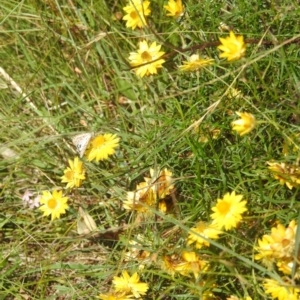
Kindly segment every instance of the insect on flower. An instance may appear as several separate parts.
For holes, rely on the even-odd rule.
[[[92,133],[82,133],[84,134],[80,134],[73,137],[72,141],[73,143],[76,147],[77,152],[78,152],[80,157],[83,157],[84,154],[89,145],[90,142],[93,135]]]

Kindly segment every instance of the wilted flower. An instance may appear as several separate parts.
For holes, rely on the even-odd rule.
[[[266,163],[269,165],[268,169],[271,170],[275,179],[279,180],[279,183],[282,185],[286,184],[286,185],[290,190],[294,187],[298,187],[300,183],[300,170],[298,166],[284,163],[279,163],[274,161],[270,161]]]
[[[151,168],[150,169],[150,178],[146,177],[144,178],[146,182],[150,185],[152,185],[155,193],[158,197],[160,199],[162,199],[169,195],[174,188],[172,176],[173,174],[166,168],[160,171],[155,170]]]
[[[123,203],[123,207],[128,210],[133,210],[141,212],[145,212],[149,211],[149,207],[155,208],[158,200],[160,200],[159,204],[159,208],[162,212],[166,212],[167,208],[166,204],[163,200],[166,196],[170,194],[174,187],[173,182],[172,176],[172,172],[171,172],[165,168],[164,170],[158,172],[153,169],[150,169],[151,178],[145,177],[144,178],[145,181],[138,184],[136,190],[134,191],[127,192],[127,199]]]
[[[179,69],[182,71],[195,71],[199,69],[203,68],[212,64],[214,60],[214,59],[199,58],[199,56],[198,54],[194,54],[188,58],[188,61],[184,61],[183,64],[184,65],[179,66]]]
[[[273,263],[277,261],[282,261],[282,259],[288,259],[293,257],[295,252],[295,239],[297,228],[296,220],[292,220],[286,229],[282,224],[278,224],[277,227],[272,227],[270,235],[263,235],[262,239],[258,240],[258,246],[254,249],[259,252],[255,256],[255,260],[262,260],[265,265],[269,266]]]

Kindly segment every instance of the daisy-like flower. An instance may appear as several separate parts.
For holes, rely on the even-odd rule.
[[[61,214],[64,214],[69,207],[67,203],[68,199],[68,197],[62,197],[62,191],[58,191],[54,190],[53,193],[52,193],[48,191],[43,191],[40,199],[40,203],[44,205],[38,208],[43,212],[44,212],[43,216],[47,216],[51,215],[51,220],[53,220],[60,217]]]
[[[183,250],[182,255],[183,262],[178,264],[175,268],[176,272],[177,272],[184,276],[189,276],[190,273],[193,273],[195,278],[199,276],[200,271],[204,272],[207,271],[208,267],[208,262],[200,259],[196,254],[195,252],[190,252],[184,251]]]
[[[184,7],[181,0],[169,0],[167,5],[164,5],[164,7],[169,13],[168,12],[167,16],[170,16],[178,18],[182,16],[184,12]]]
[[[104,160],[108,158],[108,156],[113,155],[115,152],[115,148],[119,147],[119,142],[120,138],[119,138],[114,134],[102,134],[104,135],[99,135],[94,138],[93,139],[90,143],[89,149],[88,150],[86,154],[88,162],[89,161],[91,161],[95,159],[97,162],[101,160]]]
[[[236,112],[237,115],[241,117],[242,118],[235,121],[234,120],[231,124],[233,130],[236,131],[242,136],[248,133],[254,129],[256,125],[256,121],[255,117],[251,113],[243,112]]]
[[[231,30],[230,33],[229,37],[223,38],[219,38],[219,39],[221,43],[217,48],[222,51],[224,52],[219,55],[220,58],[227,58],[228,61],[232,61],[237,60],[244,56],[246,51],[246,43],[245,45],[243,36],[236,36]]]
[[[281,284],[275,280],[271,279],[266,279],[263,284],[264,290],[265,288],[265,293],[270,294],[274,298],[272,299],[285,300],[297,300],[299,299],[300,289],[292,286],[288,282],[285,286]]]
[[[145,16],[148,16],[151,12],[150,7],[149,9],[150,3],[149,1],[135,0],[129,0],[129,4],[122,9],[127,13],[123,18],[126,22],[126,27],[128,28],[132,28],[133,30],[137,27],[141,28],[147,26],[146,19],[145,21]]]
[[[195,71],[210,65],[213,63],[214,59],[199,58],[199,56],[198,54],[194,54],[188,58],[188,61],[184,61],[183,64],[184,65],[179,66],[179,70],[182,71]]]
[[[274,243],[272,247],[276,253],[276,257],[280,258],[287,257],[291,257],[294,255],[295,249],[295,241],[296,237],[297,225],[295,220],[292,220],[289,224],[287,228],[285,228],[282,224],[278,224],[277,227],[273,227],[271,230],[271,236],[274,242]]]
[[[113,283],[116,292],[123,293],[127,295],[128,295],[132,294],[135,298],[142,297],[140,296],[145,295],[149,287],[147,283],[145,283],[139,282],[140,279],[138,274],[136,272],[131,276],[130,277],[127,271],[123,271],[121,277],[114,276]]]
[[[162,68],[162,64],[166,61],[163,59],[159,59],[166,53],[161,51],[161,45],[157,45],[155,41],[149,46],[146,40],[142,40],[144,41],[139,42],[139,49],[135,52],[131,52],[129,58],[131,66],[135,68],[136,75],[141,77],[148,76],[153,74],[157,74],[157,69]]]
[[[275,259],[292,258],[294,254],[295,250],[295,239],[297,228],[296,220],[292,220],[286,229],[282,224],[278,224],[277,227],[272,227],[270,235],[264,235],[261,240],[258,240],[258,244],[259,246],[255,248],[259,253],[255,257],[256,260],[264,259],[269,258],[274,260]]]
[[[204,246],[209,246],[210,244],[207,240],[203,239],[203,237],[209,239],[218,239],[219,236],[222,232],[218,229],[216,225],[208,224],[204,222],[199,222],[196,226],[196,227],[190,229],[188,238],[187,239],[187,245],[195,244],[196,249],[200,249]]]
[[[64,170],[64,174],[61,178],[63,183],[67,183],[67,188],[69,188],[80,187],[82,182],[85,178],[85,169],[82,162],[80,161],[78,157],[75,157],[74,161],[70,160],[68,160],[69,164],[70,167]]]
[[[263,239],[258,240],[258,246],[254,249],[259,252],[255,255],[255,259],[257,260],[261,260],[263,264],[269,268],[271,268],[275,261],[274,250],[272,249],[272,245],[274,242],[271,236],[269,235],[265,235],[261,238]]]
[[[298,166],[291,165],[283,163],[273,162],[275,161],[270,161],[266,163],[269,165],[268,169],[271,170],[275,179],[279,180],[279,183],[282,185],[286,184],[286,185],[290,190],[294,187],[298,187],[300,183],[300,170]]]
[[[210,215],[213,220],[212,224],[218,225],[216,226],[220,229],[224,227],[226,231],[236,227],[239,222],[242,218],[241,214],[247,211],[246,205],[247,201],[241,201],[243,197],[242,195],[236,195],[234,190],[231,194],[228,193],[224,195],[223,199],[217,199],[217,203],[215,207],[212,208],[213,214]]]

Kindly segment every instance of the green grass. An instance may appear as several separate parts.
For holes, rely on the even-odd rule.
[[[200,220],[210,220],[211,208],[226,193],[234,190],[246,198],[248,211],[237,229],[227,232],[220,240],[212,241],[211,246],[197,252],[211,263],[209,270],[198,279],[220,300],[235,294],[242,299],[248,295],[255,299],[267,299],[261,284],[263,279],[278,276],[274,270],[268,270],[252,257],[258,240],[280,221],[285,226],[299,215],[299,190],[280,185],[268,171],[266,161],[274,160],[296,164],[299,153],[291,152],[285,157],[282,152],[284,140],[299,132],[300,109],[299,20],[300,10],[298,1],[282,1],[277,3],[270,1],[216,1],[185,1],[186,13],[178,22],[167,16],[162,8],[167,2],[159,0],[151,2],[150,28],[133,31],[125,27],[125,22],[117,19],[127,1],[33,1],[2,0],[0,4],[0,65],[23,91],[23,95],[16,91],[8,78],[0,77],[0,111],[1,125],[0,152],[3,157],[0,162],[1,189],[0,200],[0,299],[93,299],[109,290],[113,276],[120,276],[121,270],[138,271],[143,282],[147,282],[150,287],[144,299],[201,299],[201,289],[192,277],[172,276],[160,267],[164,255],[179,255],[184,250],[196,251],[186,246],[187,231]],[[70,210],[59,219],[52,222],[37,209],[31,210],[22,203],[21,197],[27,189],[37,193],[64,187],[60,179],[69,159],[73,159],[76,154],[71,138],[79,132],[96,132],[117,134],[120,138],[120,146],[113,157],[98,164],[85,162],[87,178],[79,189],[68,191]],[[155,210],[155,216],[138,222],[136,214],[123,210],[122,201],[149,173],[149,168],[166,168],[172,171],[175,182],[176,207],[167,215]],[[180,73],[176,67],[193,52],[179,53],[178,49],[192,47],[227,36],[228,32],[220,32],[220,22],[224,22],[237,33],[250,40],[279,41],[274,44],[248,43],[246,58],[231,64],[219,59],[217,47],[208,47],[202,53],[217,60],[213,66],[195,73]],[[137,78],[128,63],[129,52],[135,51],[138,40],[143,39],[163,43],[162,48],[169,55],[163,69],[155,76]],[[236,119],[235,110],[252,112],[261,123],[249,134],[241,137],[232,131],[230,122]],[[140,261],[124,261],[130,240],[136,240],[139,233],[144,236],[143,250],[150,251],[152,260],[139,272]],[[83,207],[94,219],[101,233],[79,236],[76,231],[77,213],[79,206]],[[209,138],[207,143],[199,142],[200,133],[208,128],[220,129],[218,139]],[[243,97],[229,98],[227,92],[231,87],[240,90]],[[191,124],[199,124],[199,131],[192,130]],[[126,104],[120,101],[121,97],[127,98]],[[13,154],[6,155],[6,150],[11,150]],[[290,44],[283,42],[295,38]],[[196,288],[198,295],[192,293]]]

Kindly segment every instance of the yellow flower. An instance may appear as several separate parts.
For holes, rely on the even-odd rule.
[[[121,139],[116,137],[118,136],[111,134],[102,134],[104,135],[99,135],[94,138],[93,139],[90,143],[90,145],[89,149],[86,154],[88,162],[95,159],[98,163],[98,161],[107,159],[108,157],[109,156],[115,153],[115,147],[116,149],[119,145],[119,140]]]
[[[298,166],[294,165],[292,165],[270,161],[266,163],[269,165],[268,169],[271,170],[275,179],[279,180],[279,183],[282,185],[286,184],[286,185],[290,190],[294,187],[298,187],[300,183],[300,170]]]
[[[139,276],[136,272],[130,277],[127,271],[123,271],[121,277],[114,276],[113,282],[116,292],[119,292],[127,294],[125,295],[131,294],[135,297],[137,298],[141,296],[141,295],[145,295],[148,289],[149,288],[147,283],[140,283],[139,280],[140,280]]]
[[[184,7],[181,0],[176,0],[176,3],[175,0],[169,0],[168,3],[168,5],[164,5],[164,7],[169,13],[168,12],[167,16],[172,16],[177,18],[182,16],[184,11]]]
[[[155,41],[149,46],[146,40],[139,42],[139,48],[137,52],[131,52],[129,58],[131,66],[135,68],[136,75],[141,77],[148,76],[151,74],[157,74],[157,69],[162,67],[162,65],[165,61],[164,59],[160,59],[164,54],[165,52],[160,51],[162,45],[157,45]]]
[[[295,241],[296,237],[297,225],[295,220],[292,220],[289,224],[287,228],[285,228],[282,224],[278,224],[277,227],[273,227],[271,230],[271,236],[274,242],[275,243],[271,246],[276,252],[276,257],[282,258],[283,257],[291,257],[294,255],[295,249]]]
[[[266,279],[263,284],[266,293],[272,295],[273,299],[284,300],[298,300],[299,298],[300,289],[292,286],[288,282],[285,286],[276,281],[271,279]]]
[[[180,263],[175,267],[175,271],[180,273],[180,274],[184,276],[188,276],[191,273],[193,273],[196,279],[199,275],[200,271],[204,272],[207,271],[208,267],[208,262],[199,259],[195,252],[191,252],[183,251],[182,254],[182,258],[184,262]]]
[[[129,0],[129,4],[122,9],[127,13],[123,18],[123,20],[126,20],[126,27],[128,28],[132,28],[133,30],[137,27],[141,28],[147,26],[146,19],[145,21],[145,16],[147,16],[152,12],[149,8],[150,3],[149,1],[135,0]]]
[[[247,201],[241,201],[243,197],[242,195],[236,195],[234,191],[230,194],[228,193],[224,195],[223,199],[218,199],[216,206],[212,208],[213,214],[210,215],[213,220],[212,225],[216,224],[219,229],[224,227],[226,231],[236,227],[238,223],[242,218],[241,214],[247,211],[246,205]]]
[[[85,179],[85,170],[83,166],[83,164],[79,159],[78,157],[75,157],[74,161],[70,160],[68,160],[70,167],[64,170],[64,174],[61,178],[63,183],[66,182],[67,184],[67,188],[80,187],[81,184],[83,179]]]
[[[242,136],[248,133],[253,130],[256,125],[256,121],[255,117],[251,113],[243,112],[236,112],[237,115],[241,117],[242,118],[235,121],[234,120],[231,124],[233,130],[236,131]]]
[[[279,271],[283,272],[283,274],[288,275],[292,275],[292,274],[294,267],[296,271],[294,275],[294,279],[299,279],[300,277],[300,271],[298,267],[297,262],[299,261],[300,255],[297,256],[299,257],[295,259],[295,257],[285,258],[280,260],[276,263],[276,267],[277,265]]]
[[[269,268],[271,268],[271,267],[275,261],[274,250],[272,249],[272,245],[274,242],[271,236],[269,235],[265,235],[261,238],[263,239],[258,240],[258,247],[255,247],[255,250],[259,253],[255,255],[255,259],[258,260],[262,260],[262,263]]]
[[[199,58],[199,55],[195,54],[188,58],[188,61],[184,61],[183,64],[184,65],[179,66],[180,71],[195,71],[199,69],[203,68],[209,65],[211,65],[214,60],[215,59],[207,59]]]
[[[49,191],[44,191],[42,192],[42,196],[40,199],[40,203],[45,205],[39,207],[40,210],[44,212],[43,216],[47,216],[51,215],[51,220],[53,220],[57,218],[60,218],[60,215],[65,213],[66,209],[70,208],[69,207],[67,203],[68,197],[62,197],[62,191],[58,191],[54,190],[52,195]]]
[[[196,243],[196,249],[199,249],[203,247],[201,246],[209,246],[210,244],[207,240],[203,239],[203,237],[209,239],[217,239],[222,232],[218,230],[216,225],[208,224],[204,222],[199,222],[196,226],[196,227],[190,229],[188,238],[187,239],[187,245],[192,245],[190,244]]]
[[[224,52],[219,55],[220,58],[225,58],[229,61],[237,60],[244,56],[246,51],[246,43],[245,45],[243,36],[235,36],[235,35],[231,30],[230,32],[230,36],[225,38],[219,38],[220,41],[222,45],[218,46],[217,48],[222,51]]]
[[[259,246],[255,248],[259,253],[255,257],[256,260],[263,260],[269,259],[272,263],[276,259],[283,259],[292,258],[294,254],[295,250],[295,239],[297,228],[296,220],[292,220],[286,229],[282,224],[278,224],[277,227],[271,228],[271,235],[264,235],[261,240],[258,241]]]

